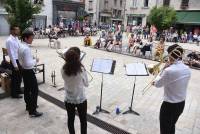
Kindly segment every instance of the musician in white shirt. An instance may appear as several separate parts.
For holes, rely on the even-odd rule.
[[[20,45],[18,55],[19,53],[19,61],[22,67],[22,73],[24,84],[24,98],[26,105],[26,109],[29,113],[30,117],[38,117],[42,115],[42,113],[36,111],[37,106],[38,88],[37,80],[33,69],[36,64],[39,60],[40,59],[33,59],[33,57],[31,53],[30,47],[29,47],[32,43],[34,37],[34,33],[32,32],[33,31],[27,30],[22,33],[22,41],[23,41]]]
[[[87,134],[87,100],[85,92],[85,87],[88,87],[88,80],[86,71],[81,63],[80,56],[80,49],[76,47],[72,47],[66,52],[65,57],[65,63],[61,70],[62,77],[64,81],[65,97],[65,104],[68,115],[68,129],[70,134],[75,134],[74,124],[75,114],[75,110],[77,107],[78,114],[80,119],[81,127],[81,134]]]
[[[10,32],[11,32],[9,37],[8,38],[6,42],[6,46],[9,57],[11,61],[12,72],[11,79],[11,97],[14,98],[22,98],[22,96],[18,95],[22,93],[21,90],[21,86],[20,88],[22,79],[20,72],[20,65],[18,59],[18,54],[19,44],[20,42],[18,38],[20,31],[19,27],[13,25],[12,27],[11,25]]]
[[[163,87],[164,87],[164,98],[160,111],[160,133],[163,134],[175,134],[175,125],[179,117],[182,113],[184,109],[187,89],[191,74],[189,67],[185,65],[182,61],[182,58],[183,50],[179,45],[175,44],[168,48],[169,57],[168,62],[165,66],[163,71],[158,76],[153,83],[154,86],[158,88]]]

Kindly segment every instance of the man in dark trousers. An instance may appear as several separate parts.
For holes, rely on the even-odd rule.
[[[12,72],[11,79],[11,97],[14,98],[22,98],[22,96],[18,95],[22,93],[20,88],[22,79],[20,71],[21,66],[20,65],[18,59],[18,52],[19,46],[20,40],[19,42],[18,36],[20,32],[20,30],[18,26],[11,26],[10,31],[10,36],[8,38],[6,42],[6,46],[7,50],[11,63]]]
[[[37,80],[33,68],[34,70],[34,67],[39,60],[40,59],[34,59],[31,53],[31,50],[29,46],[31,45],[34,37],[34,33],[33,32],[29,30],[25,30],[22,34],[22,43],[20,44],[19,51],[19,61],[22,67],[22,73],[24,84],[24,98],[26,105],[26,110],[28,110],[30,117],[38,117],[44,114],[36,111],[37,106],[38,88]]]
[[[182,113],[184,109],[186,96],[187,89],[191,74],[189,67],[185,65],[182,61],[183,50],[179,45],[175,44],[173,45],[168,47],[167,51],[168,53],[169,58],[163,70],[157,77],[153,83],[154,86],[159,88],[160,87],[164,87],[164,94],[163,101],[162,105],[160,109],[160,133],[163,134],[175,134],[175,125],[179,117]]]

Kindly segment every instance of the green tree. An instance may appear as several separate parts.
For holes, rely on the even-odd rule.
[[[41,9],[41,6],[32,3],[32,0],[4,0],[4,6],[5,8],[8,13],[8,22],[12,25],[18,25],[20,27],[21,31],[23,31],[27,28],[32,24],[32,19],[34,14],[36,14],[40,13]]]
[[[151,25],[155,25],[159,32],[160,31],[161,31],[171,27],[176,21],[177,17],[176,19],[176,12],[173,8],[164,6],[165,7],[154,7],[153,10],[152,8],[148,17],[148,21]]]

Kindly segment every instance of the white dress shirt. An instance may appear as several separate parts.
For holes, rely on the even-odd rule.
[[[16,64],[16,60],[18,59],[18,51],[20,42],[18,38],[19,37],[13,37],[15,36],[10,35],[6,41],[6,46],[8,54],[12,63],[14,67],[18,67],[17,62]]]
[[[65,97],[65,102],[71,103],[74,104],[79,104],[85,101],[86,99],[85,91],[85,87],[89,87],[87,74],[85,70],[86,69],[82,69],[83,71],[79,73],[75,76],[67,76],[62,68],[61,71],[62,77],[64,81]]]
[[[164,69],[164,71],[159,75],[158,76],[155,80],[155,84],[154,85],[159,88],[164,86],[164,101],[172,103],[178,103],[184,101],[186,98],[186,90],[189,82],[190,76],[191,78],[191,73],[189,67],[182,63],[184,62],[181,61],[177,61],[177,62]]]
[[[19,50],[18,52],[20,65],[21,65],[23,69],[33,69],[36,64],[36,59],[33,59],[33,57],[31,53],[31,50],[28,44],[24,42],[23,41],[20,45]]]

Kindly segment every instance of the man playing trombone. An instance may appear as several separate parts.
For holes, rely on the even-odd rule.
[[[157,88],[164,87],[164,99],[162,105],[160,109],[160,133],[163,134],[175,134],[175,125],[179,117],[182,113],[185,105],[186,93],[187,87],[190,79],[191,73],[189,67],[185,65],[182,61],[183,50],[179,45],[175,44],[174,44],[167,49],[168,55],[168,61],[165,66],[163,70],[156,78],[152,84]]]

